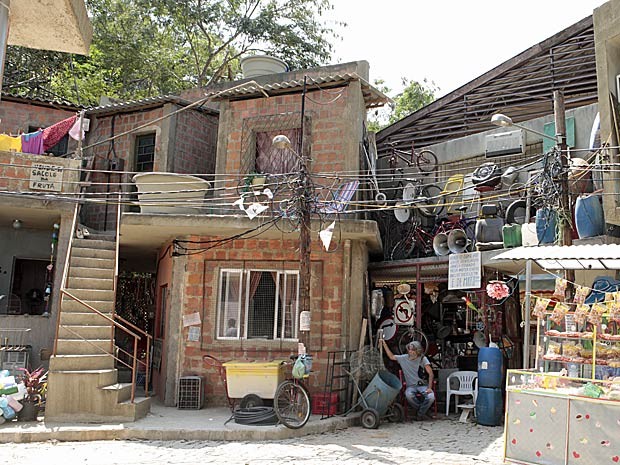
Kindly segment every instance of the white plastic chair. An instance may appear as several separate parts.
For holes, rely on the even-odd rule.
[[[457,411],[457,406],[459,403],[459,396],[464,395],[471,395],[473,399],[473,403],[475,406],[477,395],[477,381],[478,373],[474,371],[458,371],[450,374],[447,379],[446,400],[446,416],[449,416],[450,399],[452,395],[456,395],[455,412]],[[451,389],[450,382],[452,378],[457,378],[459,382],[459,385],[457,389]]]

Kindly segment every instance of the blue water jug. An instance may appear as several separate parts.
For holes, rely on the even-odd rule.
[[[498,388],[502,386],[503,370],[503,356],[500,349],[495,347],[483,347],[479,349],[478,356],[478,386],[481,387]]]
[[[557,217],[557,211],[546,208],[537,209],[536,216],[536,230],[539,243],[544,244],[550,244],[555,242],[556,235]]]
[[[599,236],[604,234],[605,225],[603,209],[599,195],[582,195],[577,198],[575,205],[575,223],[579,238],[583,238]]]

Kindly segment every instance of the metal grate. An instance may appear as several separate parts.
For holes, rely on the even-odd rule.
[[[177,409],[201,409],[203,405],[203,397],[202,378],[198,376],[187,376],[179,378]]]

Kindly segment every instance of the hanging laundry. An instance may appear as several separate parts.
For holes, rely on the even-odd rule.
[[[44,131],[40,130],[35,132],[26,134],[22,134],[21,138],[22,146],[22,153],[39,154],[44,154],[43,145],[43,132]]]
[[[0,151],[11,151],[22,152],[22,141],[21,137],[14,137],[4,134],[0,134]]]
[[[80,124],[80,118],[76,118],[75,122],[69,131],[69,135],[72,139],[76,140],[84,139],[86,130],[87,132],[91,120],[84,118]],[[81,137],[80,136],[80,126],[82,126]]]
[[[43,130],[43,146],[44,152],[56,145],[69,131],[77,119],[77,115],[74,115],[51,126]]]

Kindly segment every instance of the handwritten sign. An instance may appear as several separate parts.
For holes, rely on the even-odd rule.
[[[191,326],[196,325],[201,325],[201,321],[200,314],[197,312],[186,315],[183,315],[182,319],[183,321],[183,327]]]
[[[448,290],[463,289],[477,289],[481,287],[481,277],[482,273],[481,264],[481,256],[480,252],[452,254],[449,255],[448,282]]]
[[[299,330],[302,331],[310,331],[311,323],[311,312],[309,311],[302,311],[300,314],[300,319]]]
[[[64,166],[36,163],[31,166],[30,173],[30,183],[29,185],[30,189],[36,190],[53,191],[58,192],[62,190],[62,183]]]

